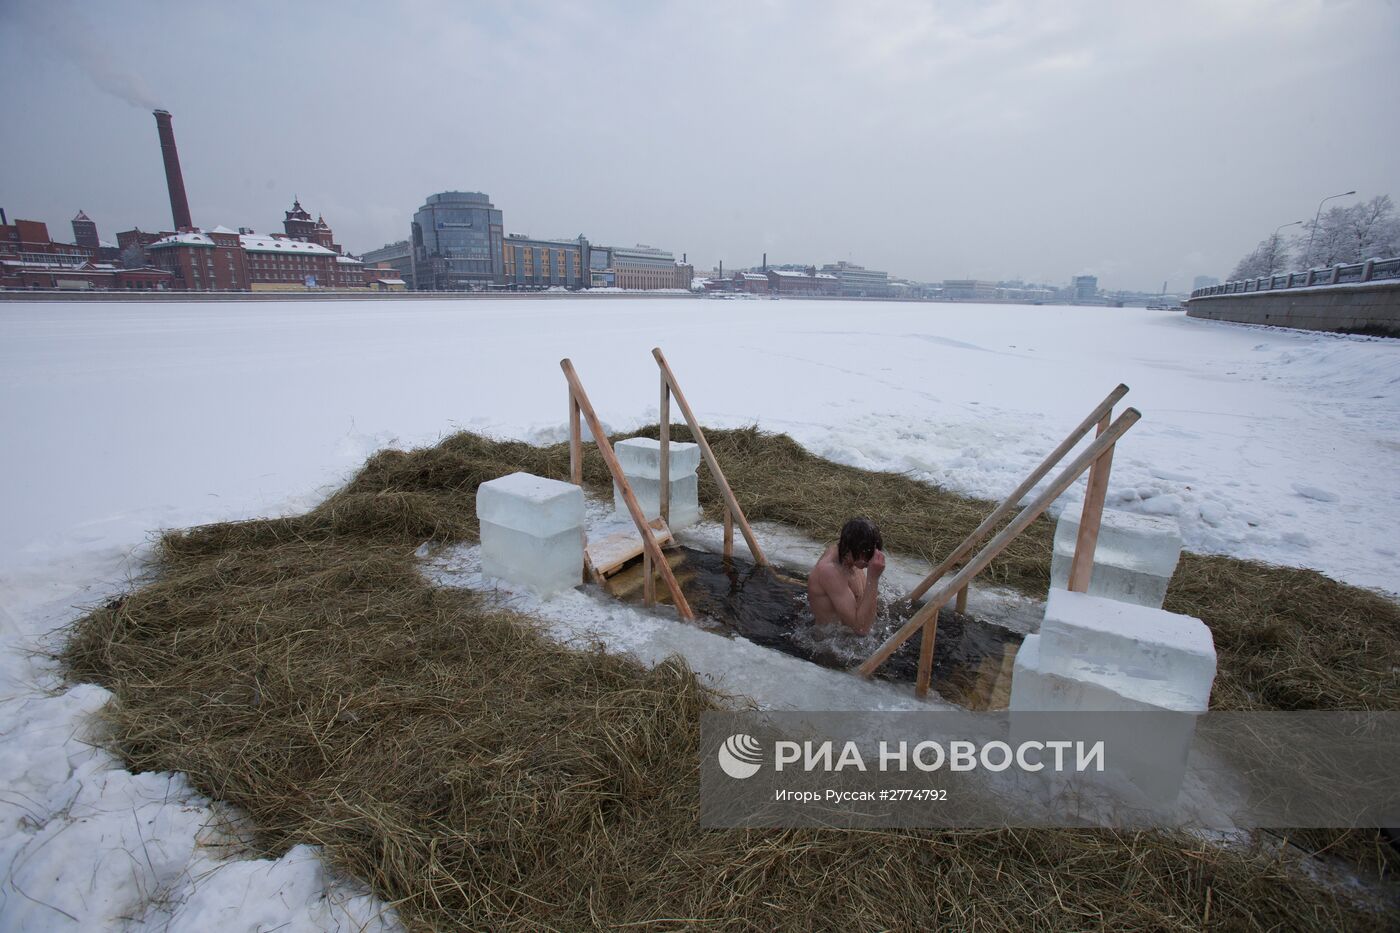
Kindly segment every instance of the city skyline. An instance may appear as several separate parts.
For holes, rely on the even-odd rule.
[[[578,10],[532,5],[463,14],[456,6],[423,3],[392,23],[352,7],[330,22],[298,8],[145,6],[132,11],[59,5],[3,6],[3,47],[25,86],[11,120],[9,173],[0,201],[10,217],[43,220],[57,236],[82,209],[110,242],[119,228],[169,229],[171,218],[148,111],[161,106],[174,114],[194,224],[272,228],[294,194],[317,206],[355,254],[404,238],[413,210],[429,190],[486,190],[507,210],[507,232],[659,245],[688,255],[697,269],[751,267],[765,251],[771,264],[847,260],[921,282],[958,278],[1060,283],[1087,272],[1113,290],[1188,290],[1197,275],[1221,277],[1279,223],[1310,212],[1320,197],[1353,188],[1360,198],[1400,190],[1394,121],[1370,120],[1343,101],[1366,99],[1365,112],[1383,113],[1400,97],[1387,62],[1400,50],[1399,10],[1383,3],[1264,2],[1221,9],[1204,4],[1130,13],[1105,4],[1048,12],[1012,4],[939,7],[891,2],[861,13],[823,5],[644,9],[613,5]]]

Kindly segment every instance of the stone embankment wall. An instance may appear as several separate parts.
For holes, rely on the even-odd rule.
[[[1193,317],[1239,323],[1258,324],[1332,332],[1368,333],[1400,337],[1400,281],[1390,280],[1383,282],[1349,284],[1195,297],[1187,302],[1187,314]]]

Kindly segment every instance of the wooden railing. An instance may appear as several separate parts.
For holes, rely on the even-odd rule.
[[[931,572],[908,595],[915,602],[943,579],[954,566],[962,563],[961,569],[949,580],[942,582],[913,617],[885,641],[857,670],[867,678],[918,630],[923,629],[915,694],[923,698],[929,687],[939,611],[952,600],[957,611],[965,611],[969,583],[1087,470],[1090,474],[1067,588],[1080,592],[1087,591],[1105,502],[1115,442],[1142,417],[1136,409],[1128,408],[1114,421],[1112,409],[1128,392],[1128,386],[1119,384],[1009,496]],[[974,549],[1063,458],[1093,427],[1097,427],[1097,438],[1057,476],[1055,480],[982,549],[969,559]]]
[[[586,420],[593,437],[642,539],[644,604],[655,605],[655,575],[660,573],[681,616],[692,621],[694,616],[660,547],[595,413],[570,360],[565,358],[561,363],[569,388],[570,482],[583,486],[582,421]],[[756,564],[769,567],[769,562],[758,541],[662,351],[655,347],[652,352],[660,370],[659,503],[660,516],[668,531],[670,523],[669,479],[670,467],[670,400],[674,398],[724,499],[724,557],[733,557],[733,527],[736,520]]]
[[[648,606],[654,601],[653,567],[659,572],[671,595],[673,602],[682,618],[693,621],[694,615],[646,519],[570,360],[566,358],[560,363],[569,386],[570,481],[583,486],[583,455],[580,420],[586,420],[593,438],[619,490],[641,537],[646,573],[645,590]]]
[[[717,484],[725,502],[724,525],[724,557],[731,557],[733,549],[733,524],[736,519],[754,560],[757,565],[768,566],[769,562],[757,540],[696,418],[679,386],[675,376],[660,348],[654,348],[652,352],[661,372],[660,407],[660,477],[662,518],[669,521],[669,401],[674,397]]]

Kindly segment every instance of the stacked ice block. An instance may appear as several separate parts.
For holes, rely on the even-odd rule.
[[[1180,556],[1182,541],[1178,523],[1174,518],[1139,514],[1115,510],[1104,510],[1095,552],[1088,594],[1154,608],[1162,607],[1169,582]],[[1051,588],[1066,589],[1080,525],[1080,510],[1067,508],[1057,522],[1052,555]]]
[[[614,450],[641,509],[648,520],[660,515],[660,442],[649,438],[637,437],[622,440],[614,445]],[[697,470],[700,462],[700,450],[697,444],[671,441],[669,447],[670,528],[674,531],[694,524],[700,517]],[[627,509],[619,486],[614,482],[614,502],[616,510],[625,514]]]
[[[1060,589],[1051,589],[1039,635],[1028,636],[1015,656],[1010,706],[1011,712],[1144,712],[1193,715],[1160,715],[1144,721],[1151,726],[1112,752],[1136,785],[1152,788],[1155,796],[1173,796],[1181,782],[1194,729],[1194,714],[1206,711],[1216,669],[1216,654],[1209,629],[1198,619],[1157,609]]]
[[[479,485],[476,506],[479,521],[483,575],[528,588],[543,597],[581,584],[584,553],[584,498],[580,486],[518,472]]]

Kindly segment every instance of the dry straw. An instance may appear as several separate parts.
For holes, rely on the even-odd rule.
[[[322,845],[331,863],[369,883],[415,929],[579,929],[601,927],[773,929],[1381,929],[1391,918],[1343,899],[1299,872],[1292,847],[1213,844],[1181,834],[1048,831],[886,833],[827,831],[700,831],[696,825],[698,717],[719,702],[679,659],[649,669],[605,652],[568,649],[540,635],[529,618],[490,609],[469,592],[434,589],[419,575],[412,552],[420,542],[474,539],[474,495],[478,483],[517,469],[564,478],[567,446],[540,448],[458,434],[429,449],[377,454],[345,489],[302,517],[205,526],[163,537],[152,581],[78,621],[65,656],[73,677],[109,686],[111,741],[136,769],[184,770],[205,793],[244,807],[269,853],[303,841]],[[1400,625],[1394,604],[1311,573],[1188,554],[1172,588],[1172,609],[1201,615],[1214,629],[1222,660],[1215,704],[1225,708],[1394,708]],[[891,549],[934,557],[956,543],[991,507],[897,476],[844,468],[810,456],[785,437],[745,430],[706,432],[751,518],[781,520],[823,538],[857,510],[878,517]],[[993,578],[1034,592],[1046,586],[1050,528],[1042,523],[990,568]],[[606,489],[603,465],[590,456],[585,480]],[[702,494],[713,514],[716,490],[702,480]]]

